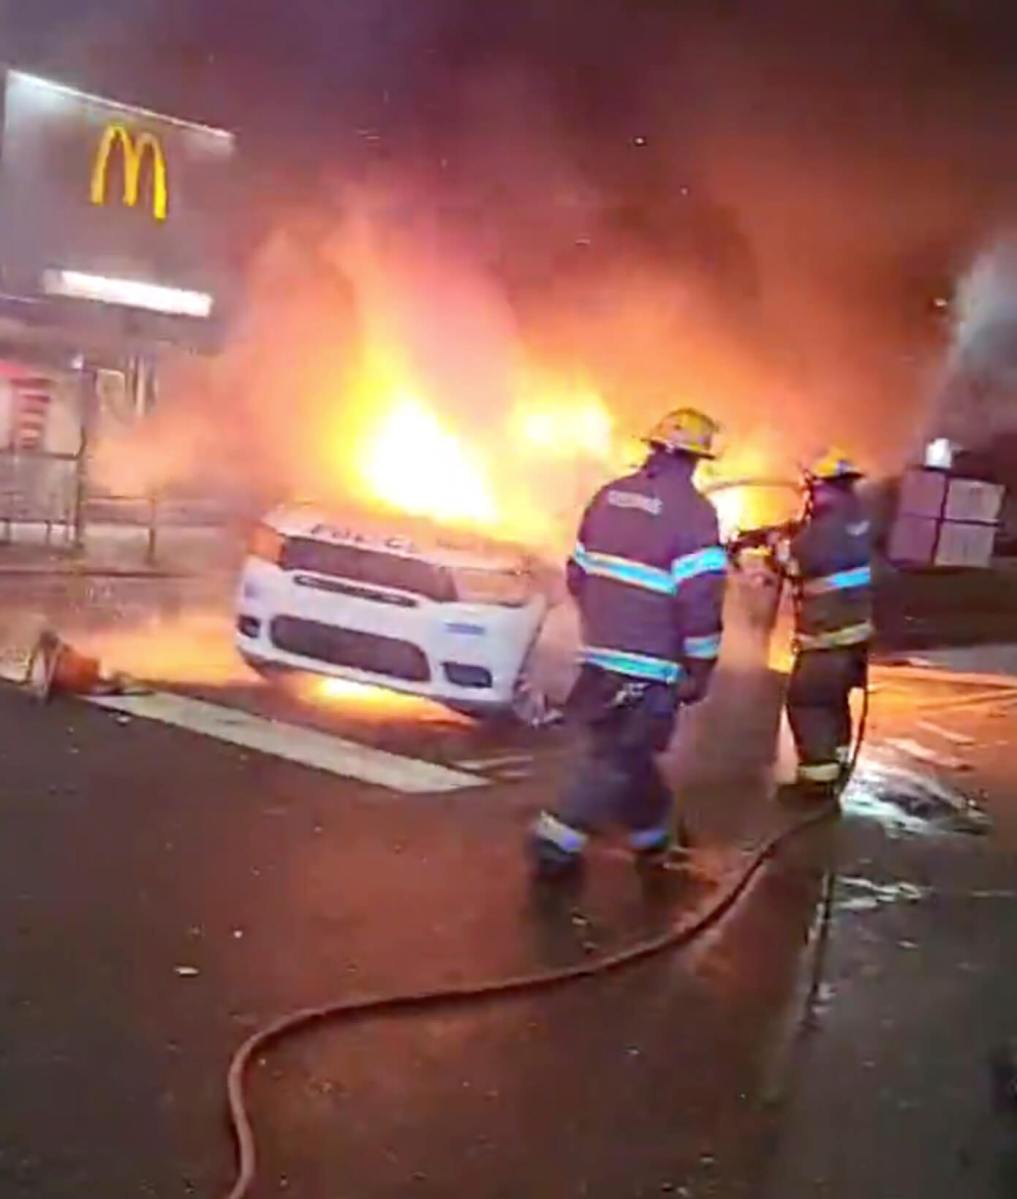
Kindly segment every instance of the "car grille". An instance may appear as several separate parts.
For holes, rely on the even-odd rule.
[[[415,682],[429,682],[431,675],[426,657],[418,647],[407,641],[281,615],[272,620],[270,630],[272,642],[280,650],[320,661]]]
[[[331,593],[351,596],[371,602],[387,604],[391,606],[410,608],[419,607],[418,601],[412,597],[397,593],[385,592],[340,581],[310,575],[298,574],[294,576],[295,585]]]

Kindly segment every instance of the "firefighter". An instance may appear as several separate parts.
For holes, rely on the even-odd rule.
[[[799,760],[797,781],[786,797],[825,800],[834,799],[850,758],[851,733],[850,692],[866,683],[869,644],[873,635],[870,526],[854,488],[863,473],[839,450],[829,450],[805,471],[807,502],[804,520],[781,548],[781,566],[792,581],[795,597],[795,659],[787,695],[787,710]]]
[[[670,743],[680,705],[697,703],[705,696],[720,649],[726,556],[720,545],[716,513],[709,501],[695,489],[692,478],[699,460],[713,458],[718,425],[707,416],[690,408],[667,414],[648,435],[649,455],[639,471],[603,486],[582,517],[577,544],[567,566],[567,585],[580,610],[583,638],[580,673],[566,706],[567,713],[585,726],[589,742],[585,756],[554,807],[540,814],[531,834],[537,875],[551,877],[568,874],[580,865],[588,836],[610,822],[625,827],[637,865],[665,863],[673,845],[673,797],[654,760]]]

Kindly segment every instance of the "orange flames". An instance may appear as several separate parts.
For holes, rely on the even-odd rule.
[[[391,367],[366,372],[353,416],[348,410],[330,436],[331,455],[343,489],[368,506],[473,528],[538,545],[560,542],[589,490],[622,464],[626,446],[604,401],[593,388],[550,382],[538,388],[531,383],[520,385],[516,399],[504,410],[494,412],[488,428],[464,427],[411,381],[403,381]]]
[[[707,493],[717,511],[722,537],[727,538],[737,532],[788,521],[796,517],[801,505],[794,472],[789,470],[779,473],[774,468],[774,455],[756,439],[733,444],[717,462],[705,464],[700,473],[700,485]]]
[[[343,714],[369,716],[373,714],[384,715],[386,719],[392,719],[469,725],[473,723],[469,717],[452,711],[436,701],[335,677],[314,678],[310,676],[297,676],[292,683],[293,692],[304,701],[329,707]]]
[[[593,460],[607,462],[615,455],[617,448],[614,421],[598,393],[591,389],[579,388],[573,393],[553,394],[525,399],[518,405],[512,417],[512,432],[519,443],[534,452],[552,458],[588,457]]]
[[[451,429],[444,425],[436,412],[411,393],[402,393],[378,413],[377,423],[368,434],[357,461],[359,480],[370,498],[387,507],[449,523],[461,523],[489,527],[497,522],[497,505],[480,457],[469,449]]]
[[[643,449],[634,442],[666,407],[701,405],[726,423],[759,381],[744,378],[735,365],[719,373],[677,364],[665,353],[651,353],[634,331],[656,328],[657,293],[623,307],[627,318],[604,328],[595,346],[572,342],[570,321],[548,309],[548,333],[536,342],[525,337],[500,284],[453,238],[448,244],[389,227],[375,195],[349,194],[347,218],[308,252],[303,231],[281,231],[267,243],[252,272],[246,322],[226,354],[212,364],[174,366],[171,401],[163,402],[144,425],[119,438],[106,435],[96,449],[94,467],[104,486],[123,495],[149,487],[206,486],[210,460],[223,484],[266,497],[317,499],[325,505],[353,504],[471,527],[557,553],[571,540],[579,512],[597,486],[638,461]],[[728,492],[717,498],[726,526],[750,524],[744,493]],[[723,458],[725,475],[755,473],[758,464],[741,452]],[[776,455],[785,449],[785,431],[766,431],[757,421],[756,433]],[[726,433],[739,451],[746,431],[731,424]]]
[[[266,247],[253,274],[247,327],[221,360],[206,369],[178,368],[172,402],[163,403],[143,427],[98,445],[93,466],[104,486],[123,495],[148,487],[206,486],[208,462],[215,461],[217,479],[265,497],[317,500],[325,506],[355,505],[477,529],[558,556],[573,539],[579,512],[599,485],[637,463],[645,448],[636,441],[667,406],[701,405],[726,423],[736,408],[733,380],[746,390],[755,383],[734,372],[681,371],[664,355],[623,353],[628,323],[603,331],[607,349],[617,342],[623,370],[608,369],[596,354],[577,353],[569,337],[526,340],[499,286],[469,257],[441,245],[442,251],[385,226],[371,197],[353,197],[348,221],[309,258],[300,237],[281,234]],[[721,466],[724,476],[760,474],[764,457],[780,454],[785,434],[757,426],[753,440],[774,454],[743,452],[745,429],[726,429],[736,453],[725,454]],[[715,495],[725,531],[763,522],[769,510],[752,491],[730,490]],[[641,329],[655,310],[637,305]]]
[[[409,383],[377,384],[364,389],[355,435],[345,425],[333,435],[334,455],[344,482],[366,505],[482,530],[532,544],[558,547],[571,537],[576,516],[595,488],[612,474],[635,466],[644,451],[637,438],[623,433],[599,392],[586,385],[565,385],[545,378],[540,387],[528,383],[505,415],[495,416],[490,429],[468,432]],[[698,480],[717,507],[722,535],[790,518],[797,504],[793,491],[767,480],[767,459],[758,447],[740,448],[717,464],[704,463]]]
[[[228,610],[211,607],[190,612],[180,617],[152,617],[134,624],[102,629],[75,628],[72,622],[65,630],[76,649],[99,658],[105,670],[123,672],[146,682],[183,685],[222,686],[251,683],[256,677],[239,658],[233,648],[232,636],[233,618]]]

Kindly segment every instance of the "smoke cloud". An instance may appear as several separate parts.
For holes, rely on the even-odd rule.
[[[1017,399],[1017,238],[1004,237],[978,255],[957,289],[952,343],[935,416],[935,430],[971,450],[979,450],[1001,436],[1017,434],[1017,411],[1013,402]]]

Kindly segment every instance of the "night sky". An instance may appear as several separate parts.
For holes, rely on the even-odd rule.
[[[985,145],[1007,129],[1017,109],[1017,20],[1012,5],[988,0],[869,0],[823,6],[803,0],[522,0],[510,4],[470,0],[216,0],[2,0],[0,22],[7,61],[92,88],[239,127],[250,135],[272,137],[299,113],[312,133],[341,142],[359,128],[380,128],[397,144],[431,136],[447,154],[464,98],[482,77],[522,71],[590,159],[616,134],[660,134],[661,107],[679,110],[689,139],[735,116],[782,127],[788,140],[823,131],[848,152],[869,139],[902,149],[911,136],[938,132]]]

